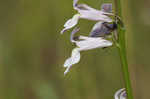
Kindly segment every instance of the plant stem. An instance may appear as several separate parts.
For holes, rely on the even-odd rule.
[[[129,75],[128,66],[126,54],[126,50],[125,37],[125,31],[124,27],[122,27],[119,23],[118,26],[117,32],[118,36],[118,46],[119,44],[118,48],[122,64],[123,73],[124,77],[126,90],[127,94],[127,98],[129,99],[133,99],[131,84],[131,83]],[[118,16],[122,19],[121,1],[119,0],[114,0],[115,10],[116,15]]]

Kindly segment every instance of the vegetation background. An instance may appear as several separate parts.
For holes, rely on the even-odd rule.
[[[74,47],[69,40],[69,36],[70,31],[66,32],[63,36],[59,33],[63,27],[63,25],[67,19],[71,18],[76,12],[72,9],[72,0],[0,0],[0,99],[113,99],[113,96],[116,90],[124,87],[124,84],[119,56],[116,48],[100,49],[91,50],[91,51],[82,52],[82,57],[80,63],[74,66],[69,74],[65,78],[63,74],[64,71],[63,64],[66,58],[70,56],[72,48]],[[127,49],[129,66],[134,94],[134,99],[150,99],[149,88],[150,90],[150,52],[149,54],[150,48],[150,19],[150,0],[122,0],[123,12],[124,20],[126,27],[127,33],[126,31]],[[81,33],[87,36],[95,22],[84,20],[80,20]],[[111,0],[80,0],[80,2],[83,2],[95,8],[100,9],[100,4],[111,2]]]

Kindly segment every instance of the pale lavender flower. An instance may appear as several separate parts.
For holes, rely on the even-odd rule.
[[[63,73],[65,74],[69,72],[69,70],[73,64],[75,64],[79,62],[80,60],[80,52],[83,51],[94,49],[99,48],[107,47],[112,46],[112,42],[103,38],[104,37],[93,37],[83,36],[79,36],[76,38],[75,39],[74,34],[78,31],[80,30],[77,28],[76,28],[72,31],[71,36],[71,42],[75,43],[77,47],[72,50],[72,54],[71,57],[70,57],[65,61],[64,66],[66,68],[67,68],[65,72]]]
[[[109,16],[109,15],[113,15],[111,12],[112,8],[112,5],[110,4],[103,4],[101,8],[103,9],[99,10],[98,10],[91,7],[85,4],[77,4],[78,0],[73,0],[73,8],[78,11],[78,14],[76,14],[64,24],[64,28],[61,32],[61,34],[67,30],[72,28],[73,27],[77,24],[79,19],[84,19],[96,21],[108,22],[112,22],[112,20]]]
[[[99,21],[99,22],[96,23],[93,27],[90,34],[91,37],[103,37],[108,35],[113,31],[116,29],[117,29],[117,24],[114,22],[112,23]]]
[[[127,96],[125,88],[121,88],[123,89],[119,89],[116,93],[115,92],[114,99],[127,99]]]

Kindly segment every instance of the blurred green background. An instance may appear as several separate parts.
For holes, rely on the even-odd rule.
[[[122,73],[119,56],[116,48],[102,49],[98,49],[82,52],[82,57],[80,63],[74,66],[66,77],[64,77],[63,73],[65,69],[63,68],[63,64],[66,58],[70,56],[72,48],[74,47],[69,40],[69,36],[70,31],[66,32],[63,36],[59,33],[63,27],[63,25],[67,19],[71,18],[75,12],[72,7],[72,0],[0,0],[0,99],[113,99],[113,96],[116,90],[124,87],[124,83]],[[135,99],[150,99],[149,88],[150,90],[150,52],[149,54],[150,48],[149,44],[150,40],[149,36],[150,36],[150,0],[122,0],[124,21],[126,26],[127,32],[126,31],[127,48],[129,67],[132,83],[134,94]],[[81,28],[81,33],[87,35],[90,30],[95,22],[84,20],[80,20],[79,25]],[[100,9],[101,3],[110,2],[112,0],[80,0],[80,1],[90,5],[95,8]]]

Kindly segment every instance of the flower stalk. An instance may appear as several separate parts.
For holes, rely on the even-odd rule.
[[[118,24],[118,30],[117,28],[118,38],[118,47],[117,45],[119,52],[122,64],[123,73],[124,77],[126,90],[127,96],[128,99],[133,99],[132,90],[130,78],[128,68],[128,66],[126,52],[125,36],[125,28],[120,25],[122,24]],[[121,4],[121,0],[114,0],[114,4],[116,16],[119,16],[122,20],[122,15]]]

